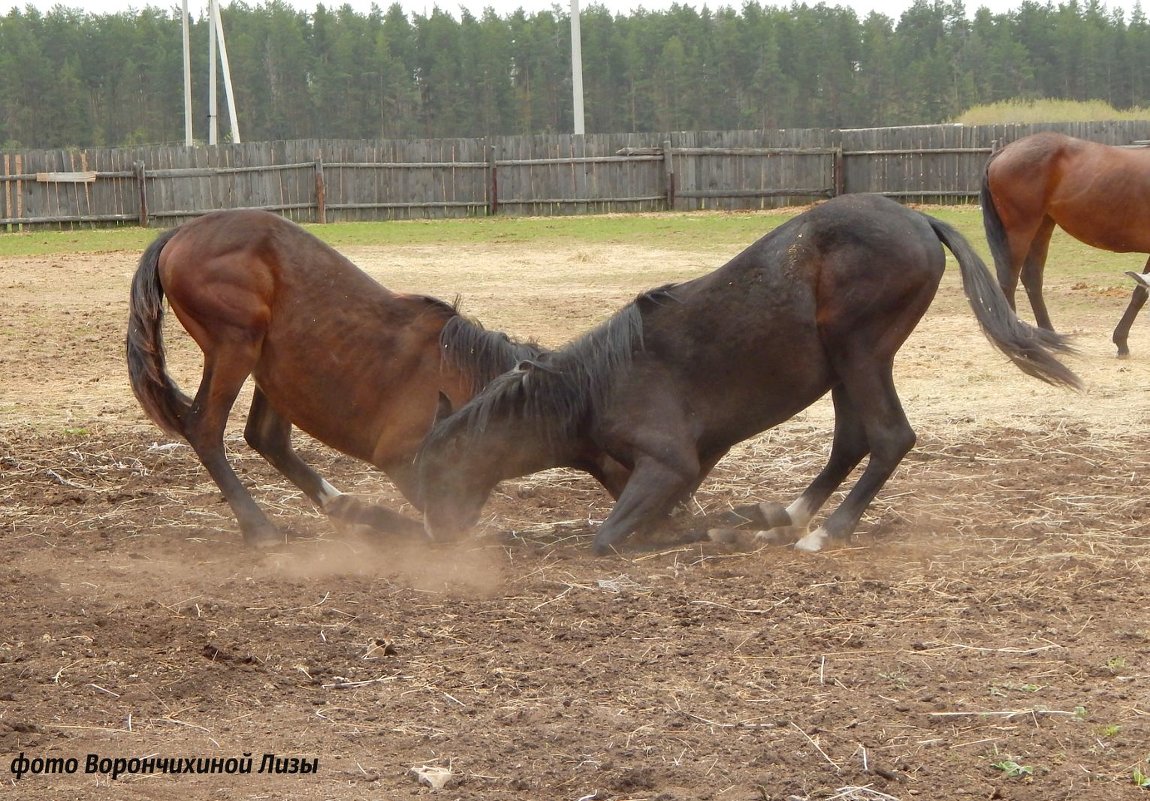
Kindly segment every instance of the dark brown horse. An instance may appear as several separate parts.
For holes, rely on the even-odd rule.
[[[1013,309],[1016,286],[1020,276],[1039,327],[1054,330],[1042,296],[1043,272],[1052,233],[1056,225],[1083,243],[1112,252],[1150,253],[1150,149],[1119,148],[1048,132],[1028,136],[1011,143],[992,155],[986,166],[981,193],[984,224],[1000,284]],[[1120,356],[1128,355],[1128,332],[1149,295],[1145,288],[1137,285],[1127,309],[1112,335]],[[1150,272],[1150,258],[1142,271]]]
[[[731,446],[793,416],[829,391],[832,395],[836,418],[832,450],[826,467],[790,507],[763,504],[740,511],[762,527],[805,527],[829,496],[869,453],[869,464],[845,500],[819,528],[798,539],[797,548],[817,551],[829,539],[846,537],[916,439],[893,386],[893,358],[933,300],[945,268],[944,244],[958,259],[964,288],[980,325],[992,343],[1025,372],[1049,383],[1077,386],[1077,378],[1051,354],[1067,348],[1062,336],[1020,322],[987,268],[957,231],[943,223],[877,195],[846,195],[824,203],[783,224],[716,271],[691,281],[646,292],[586,336],[494,380],[464,407],[440,420],[420,451],[420,483],[426,525],[433,536],[453,535],[472,525],[497,481],[555,466],[574,465],[586,452],[603,452],[634,471],[595,539],[594,551],[604,553],[633,531],[649,528],[690,495]]]
[[[127,358],[132,388],[147,415],[163,429],[186,438],[232,507],[247,543],[265,545],[284,540],[236,476],[224,453],[223,436],[229,413],[246,378],[254,375],[255,391],[245,430],[246,441],[331,516],[401,532],[422,532],[422,526],[394,512],[360,503],[340,493],[303,462],[290,444],[293,424],[325,444],[380,468],[410,498],[415,487],[414,455],[433,422],[440,394],[461,405],[491,378],[542,352],[534,345],[514,343],[501,333],[487,331],[459,315],[455,307],[433,298],[391,292],[304,229],[272,213],[248,210],[215,212],[160,235],[143,253],[131,289]],[[182,394],[167,372],[162,335],[165,294],[177,318],[204,353],[203,376],[194,400]]]

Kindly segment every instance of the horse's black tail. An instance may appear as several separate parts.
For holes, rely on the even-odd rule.
[[[158,274],[158,263],[161,251],[178,229],[173,229],[157,237],[142,255],[130,290],[130,310],[126,344],[126,355],[131,386],[136,397],[148,417],[169,433],[184,435],[182,421],[191,405],[190,399],[180,390],[167,372],[163,341],[164,293]]]
[[[985,233],[994,263],[998,281],[1000,288],[1013,284],[1011,273],[1011,262],[1008,246],[1008,240],[1005,228],[994,202],[989,183],[989,168],[992,155],[984,170],[980,193],[980,199]]]
[[[1081,382],[1075,374],[1054,357],[1054,352],[1074,353],[1066,338],[1052,331],[1033,326],[1021,320],[1010,307],[1000,287],[994,280],[985,264],[963,236],[951,226],[927,216],[930,225],[942,243],[951,250],[959,264],[965,294],[983,331],[991,342],[1024,372],[1047,383],[1075,388],[1081,388]]]

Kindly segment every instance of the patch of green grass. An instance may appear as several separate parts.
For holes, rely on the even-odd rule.
[[[1008,778],[1029,778],[1033,776],[1034,769],[1030,766],[1020,764],[1015,759],[1004,759],[997,762],[992,763],[991,767],[1002,772]]]
[[[657,245],[671,250],[710,248],[725,250],[753,242],[793,216],[793,212],[748,212],[732,213],[702,212],[690,213],[586,215],[563,217],[501,217],[419,221],[313,224],[304,227],[334,248],[438,245],[503,244],[561,242]],[[0,258],[88,252],[142,251],[160,230],[122,227],[94,230],[17,232],[0,233]]]
[[[1143,772],[1140,766],[1137,766],[1133,769],[1132,776],[1133,783],[1138,787],[1145,789],[1150,789],[1150,776]]]
[[[996,682],[992,682],[989,687],[989,694],[996,697],[1007,697],[1012,692],[1035,693],[1042,689],[1041,686],[1031,683]]]
[[[122,251],[141,251],[157,234],[157,230],[135,227],[120,227],[103,229],[62,231],[0,232],[0,257],[23,257],[73,253],[100,253]]]
[[[904,676],[895,672],[879,672],[878,676],[888,682],[900,690],[906,690],[909,686],[909,680]]]
[[[358,247],[459,246],[461,262],[465,261],[468,245],[565,244],[619,244],[698,252],[712,249],[717,255],[715,266],[798,213],[794,210],[758,212],[709,212],[593,215],[558,217],[483,217],[446,220],[316,224],[304,227],[338,250]],[[1092,248],[1057,230],[1051,243],[1047,268],[1048,300],[1055,315],[1061,306],[1101,293],[1126,298],[1133,286],[1122,272],[1141,268],[1142,261],[1128,254],[1116,254]],[[141,252],[159,232],[155,229],[124,227],[110,229],[0,234],[0,257],[23,257],[70,253]],[[954,226],[964,235],[993,270],[983,229],[981,211],[976,204],[925,207],[921,210]],[[1073,287],[1051,303],[1050,296],[1058,292],[1059,278]],[[1018,299],[1026,317],[1029,307],[1020,289]],[[957,276],[957,271],[948,269],[948,276]]]
[[[343,223],[307,226],[311,232],[334,247],[405,245],[483,244],[488,245],[549,242],[577,242],[589,244],[656,244],[660,247],[697,250],[701,247],[729,248],[732,244],[749,244],[791,217],[792,213],[781,212],[715,213],[692,213],[588,215],[563,217],[504,217],[368,223]]]

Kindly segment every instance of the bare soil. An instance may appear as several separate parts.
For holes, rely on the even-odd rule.
[[[451,546],[398,545],[332,525],[242,443],[237,424],[228,438],[238,469],[294,540],[268,553],[247,551],[217,490],[186,446],[169,440],[142,416],[127,385],[121,352],[128,286],[138,253],[0,261],[0,778],[19,799],[386,799],[432,795],[452,799],[1003,799],[1124,799],[1145,797],[1134,781],[1150,771],[1150,615],[1147,609],[1150,343],[1145,322],[1135,327],[1130,360],[1116,360],[1108,337],[1127,295],[1077,282],[1048,280],[1047,300],[1058,326],[1076,333],[1081,355],[1070,361],[1088,386],[1081,395],[1047,387],[1018,373],[981,338],[953,272],[898,362],[898,386],[920,440],[847,544],[813,556],[788,549],[635,543],[623,557],[593,558],[587,545],[610,500],[585,476],[556,470],[501,485],[473,539]],[[716,267],[730,253],[663,251],[651,245],[360,249],[347,254],[391,288],[464,298],[465,309],[492,327],[559,345],[644,288]],[[714,514],[750,500],[790,501],[822,465],[833,424],[825,401],[793,421],[736,449],[699,492],[693,514]],[[403,508],[388,479],[301,436],[301,452],[341,489]],[[87,759],[218,758],[220,768],[253,754],[252,773],[238,773],[86,772]],[[194,387],[199,354],[172,330],[173,370]],[[314,773],[259,773],[263,754],[303,760]],[[51,761],[40,775],[15,776],[20,756]],[[440,791],[419,778],[423,766],[450,770]]]

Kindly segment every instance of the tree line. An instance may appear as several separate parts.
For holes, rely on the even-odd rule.
[[[972,106],[1013,99],[1105,100],[1117,109],[1150,106],[1150,24],[1138,4],[1128,16],[1095,0],[1040,3],[1026,0],[1007,14],[980,8],[969,18],[962,0],[918,0],[897,19],[824,3],[779,8],[748,0],[739,8],[701,9],[677,4],[667,11],[614,14],[594,3],[580,14],[586,132],[809,127],[865,127],[946,122]],[[303,12],[279,0],[253,5],[237,0],[221,10],[242,139],[475,137],[572,131],[569,17],[555,5],[550,12],[453,16],[440,10],[408,16],[398,4],[360,14],[347,5]],[[0,144],[9,149],[173,143],[184,141],[181,13],[147,6],[142,11],[99,15],[58,6],[49,12],[14,9],[0,19]],[[191,20],[194,136],[207,138],[208,26],[206,17]],[[221,134],[227,134],[226,115],[221,112]]]

